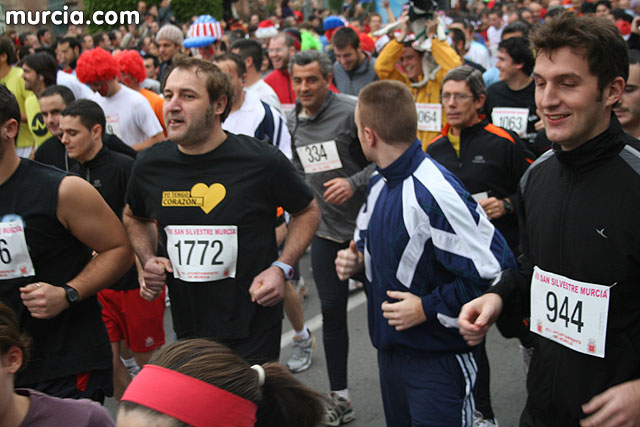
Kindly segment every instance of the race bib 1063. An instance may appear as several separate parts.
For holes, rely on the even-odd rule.
[[[165,230],[167,237],[167,251],[173,267],[174,278],[189,282],[206,282],[220,280],[235,277],[236,271],[238,247],[237,240],[237,226],[166,226]]]
[[[493,124],[495,125],[512,131],[521,137],[526,136],[529,113],[529,109],[525,108],[498,107],[493,109],[491,115]]]
[[[335,141],[329,141],[312,144],[296,148],[300,160],[304,169],[305,173],[310,174],[329,171],[342,168],[342,164],[340,159]]]
[[[416,107],[418,122],[418,130],[439,132],[442,127],[442,108],[441,104],[416,103]]]
[[[35,272],[32,261],[29,254],[23,227],[22,222],[0,222],[0,280],[34,276]]]
[[[606,286],[582,282],[552,273],[547,272],[535,266],[531,286],[531,320],[530,327],[531,331],[578,352],[603,358],[605,354],[605,347],[610,291],[610,287]]]

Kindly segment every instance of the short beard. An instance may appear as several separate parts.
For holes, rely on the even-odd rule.
[[[204,115],[204,120],[199,120],[195,123],[193,123],[194,126],[186,132],[184,136],[178,140],[172,140],[177,144],[186,147],[194,147],[203,144],[211,133],[213,122],[212,116],[214,111],[214,105],[210,104],[207,108]]]

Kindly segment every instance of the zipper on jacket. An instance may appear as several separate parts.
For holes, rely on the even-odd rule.
[[[569,185],[566,192],[564,200],[562,205],[560,223],[560,233],[564,233],[565,228],[566,211],[569,198],[570,198],[574,183],[574,171],[569,171],[570,176]],[[560,261],[561,265],[565,265],[565,236],[561,234],[560,245]]]
[[[571,195],[574,183],[574,172],[570,170],[569,173],[570,178],[569,183],[562,206],[560,222],[560,261],[561,265],[565,265],[565,225],[566,211],[569,199]],[[566,367],[559,367],[558,355],[559,353],[554,354],[553,367],[553,373],[551,391],[551,402],[555,402],[556,399],[555,394],[555,384],[557,384],[558,374],[560,370],[566,369]]]
[[[459,137],[459,144],[458,169],[462,169],[463,165],[463,157],[464,159],[462,136],[463,136],[463,132],[461,129]],[[465,144],[465,152],[467,148]],[[454,148],[454,152],[455,154],[455,150]]]

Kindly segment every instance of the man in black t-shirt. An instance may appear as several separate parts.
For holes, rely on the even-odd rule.
[[[487,118],[495,125],[514,132],[528,144],[528,148],[533,151],[534,143],[537,132],[543,128],[542,122],[536,111],[537,110],[534,97],[535,85],[531,76],[535,60],[526,38],[520,37],[511,37],[500,42],[498,49],[496,66],[500,72],[500,81],[489,87],[485,107]],[[536,156],[542,153],[536,151]]]
[[[4,85],[0,85],[0,201],[0,300],[15,310],[21,326],[34,341],[29,365],[16,379],[16,386],[33,388],[59,397],[91,398],[100,401],[111,392],[111,361],[109,344],[95,293],[116,281],[133,264],[133,253],[121,223],[91,185],[77,177],[68,176],[61,171],[17,156],[15,146],[20,117],[17,101]],[[99,254],[92,258],[91,249]]]
[[[132,242],[144,268],[143,292],[150,298],[158,296],[166,281],[169,288],[174,326],[178,339],[204,337],[223,342],[251,363],[277,360],[279,356],[284,283],[293,273],[291,266],[297,261],[311,240],[319,221],[319,210],[311,192],[288,160],[277,148],[250,137],[225,133],[220,125],[231,109],[233,91],[229,77],[213,64],[199,59],[186,58],[177,61],[167,78],[163,92],[165,122],[170,140],[153,146],[139,155],[134,166],[127,194],[124,222]],[[292,214],[287,240],[279,258],[275,238],[276,210],[279,205]],[[159,236],[168,251],[168,258],[156,256],[156,243]]]
[[[102,308],[102,316],[108,331],[113,355],[114,381],[114,397],[119,400],[132,378],[121,359],[121,342],[132,351],[138,366],[142,366],[148,362],[154,350],[165,343],[164,326],[164,297],[149,302],[140,296],[137,269],[133,267],[108,289],[104,289],[97,294]],[[101,195],[117,216],[121,216],[124,207],[126,189],[134,160],[126,155],[112,151],[102,143],[102,135],[106,122],[105,114],[98,104],[90,100],[82,99],[71,103],[61,112],[60,129],[63,133],[62,140],[70,159],[75,161],[70,171],[89,181]]]

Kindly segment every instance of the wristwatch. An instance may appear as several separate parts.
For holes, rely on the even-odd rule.
[[[294,272],[293,268],[285,263],[279,261],[275,261],[270,265],[272,266],[276,266],[280,268],[283,271],[285,279],[289,280],[293,278]]]
[[[75,289],[67,284],[62,284],[61,287],[63,287],[65,291],[66,295],[66,298],[70,306],[74,306],[73,305],[78,303],[79,301],[79,295],[76,289]]]
[[[511,213],[513,209],[513,207],[511,203],[510,203],[508,199],[502,199],[506,213]]]

